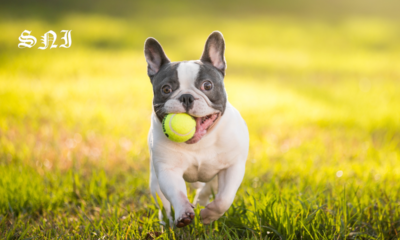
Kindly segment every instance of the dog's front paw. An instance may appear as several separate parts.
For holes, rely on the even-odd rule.
[[[201,220],[204,225],[207,225],[216,220],[220,218],[229,207],[230,206],[229,202],[221,200],[215,200],[207,205],[205,208],[201,210],[200,215]]]
[[[218,213],[211,210],[207,208],[201,210],[200,215],[201,222],[205,225],[209,225],[212,221],[218,220],[223,214]]]
[[[201,222],[205,225],[207,225],[211,223],[214,219],[212,218],[212,214],[213,215],[209,209],[205,208],[200,211],[200,216]]]
[[[193,220],[195,216],[193,208],[195,207],[189,203],[189,206],[185,208],[184,209],[183,213],[176,219],[176,226],[179,228],[185,227],[185,226],[190,224]]]

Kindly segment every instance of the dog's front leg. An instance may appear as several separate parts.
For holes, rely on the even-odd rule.
[[[175,220],[174,222],[177,227],[183,227],[191,223],[195,215],[193,210],[194,206],[190,203],[187,197],[187,192],[185,182],[183,178],[183,172],[179,169],[173,169],[169,166],[158,165],[156,168],[157,175],[161,191],[170,202],[174,208],[175,212]]]
[[[200,215],[203,224],[209,224],[220,217],[228,210],[232,203],[235,197],[237,191],[241,183],[244,176],[245,170],[245,162],[240,162],[218,173],[218,192],[216,196],[214,201],[208,204],[205,208],[201,210]]]

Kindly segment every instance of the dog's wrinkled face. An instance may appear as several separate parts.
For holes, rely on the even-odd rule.
[[[224,112],[227,100],[223,80],[226,67],[224,56],[224,41],[221,33],[217,32],[213,32],[207,40],[203,54],[199,61],[170,62],[166,56],[161,46],[155,39],[151,38],[147,39],[145,45],[145,54],[148,65],[148,74],[152,82],[154,95],[153,104],[154,110],[160,122],[168,113],[187,113],[194,117],[196,121],[196,131],[194,137],[185,143],[196,143],[202,138]]]

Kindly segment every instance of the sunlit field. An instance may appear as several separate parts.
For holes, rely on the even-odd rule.
[[[333,21],[277,15],[250,15],[240,18],[225,16],[201,19],[201,25],[197,16],[172,15],[161,19],[146,17],[125,18],[93,13],[70,13],[51,21],[44,18],[19,18],[4,14],[0,21],[0,238],[9,239],[285,239],[400,239],[400,21],[364,16],[339,18]],[[149,192],[149,154],[146,142],[152,108],[152,87],[146,72],[147,67],[143,54],[143,43],[148,36],[157,37],[172,61],[199,59],[207,36],[214,30],[222,31],[226,41],[227,74],[225,80],[229,100],[241,113],[250,129],[250,149],[245,177],[232,206],[222,218],[208,226],[203,226],[198,218],[201,207],[197,205],[195,223],[183,229],[161,226],[157,216],[158,212]],[[68,49],[53,49],[39,50],[41,35],[50,30],[58,32],[72,29],[72,47]],[[18,38],[26,28],[39,40],[33,49],[18,49]],[[194,198],[194,190],[188,190],[190,200]]]

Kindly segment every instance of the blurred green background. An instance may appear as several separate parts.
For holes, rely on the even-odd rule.
[[[319,1],[315,0],[273,1],[51,1],[36,1],[9,1],[0,3],[0,237],[8,239],[101,238],[141,239],[166,238],[187,239],[191,238],[226,239],[248,238],[271,239],[400,239],[400,18],[398,1]],[[226,41],[227,74],[225,80],[229,101],[241,112],[250,130],[251,143],[245,179],[230,210],[218,221],[207,227],[201,226],[197,214],[195,223],[185,229],[161,228],[148,188],[149,156],[146,141],[152,108],[152,88],[146,73],[143,45],[146,38],[151,36],[159,40],[172,62],[200,58],[207,36],[214,30],[222,31]],[[67,49],[62,48],[39,50],[42,35],[51,29],[59,35],[56,44],[63,44],[61,30],[72,30],[72,47]],[[25,29],[39,40],[33,48],[18,49],[18,38]],[[189,199],[195,196],[189,189]]]

